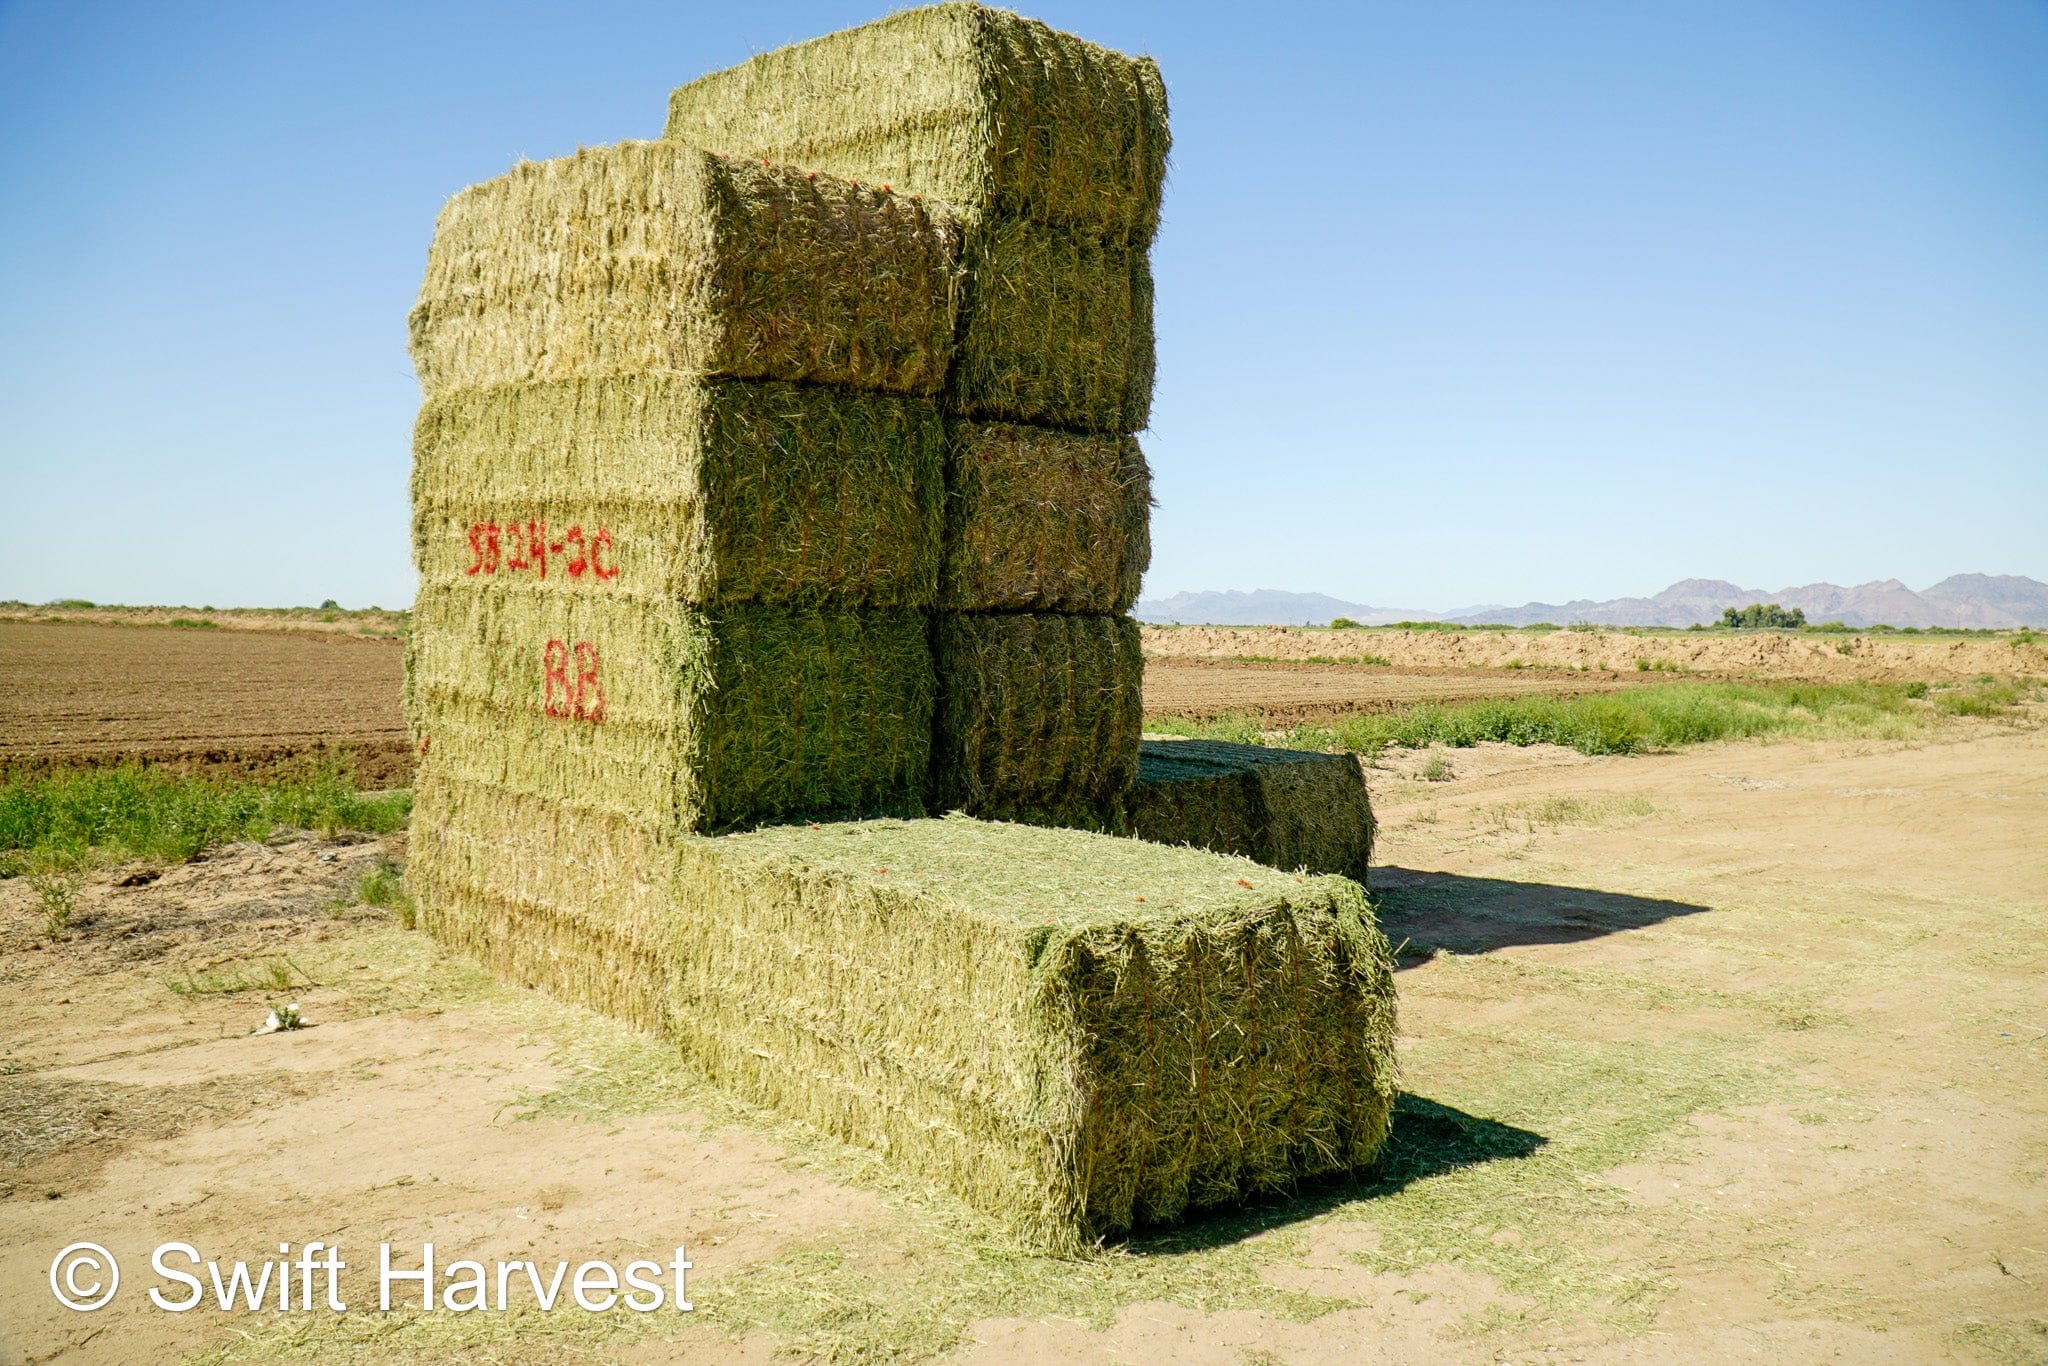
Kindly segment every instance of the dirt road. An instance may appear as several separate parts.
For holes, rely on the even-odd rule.
[[[81,925],[53,945],[22,879],[0,885],[0,1360],[128,1361],[208,1348],[219,1359],[726,1360],[881,1353],[965,1361],[2040,1361],[2048,1351],[2048,852],[2048,735],[2032,726],[1963,720],[1915,743],[1742,742],[1626,759],[1494,747],[1450,752],[1451,780],[1420,782],[1422,754],[1369,774],[1383,823],[1377,880],[1402,964],[1404,1100],[1380,1178],[1205,1219],[1080,1263],[1023,1256],[948,1200],[897,1184],[873,1160],[735,1107],[693,1083],[658,1047],[593,1016],[498,986],[373,911],[333,909],[377,845],[241,847],[135,887],[106,874],[82,896]],[[686,1244],[697,1264],[689,1316],[358,1313],[359,1279],[347,1315],[162,1314],[146,1308],[147,1248],[171,1238],[251,1260],[316,1236],[362,1256],[431,1239],[470,1258],[616,1258]],[[65,1242],[96,1237],[136,1269],[114,1306],[87,1317],[54,1307],[46,1269]],[[315,1028],[250,1038],[268,1000],[289,993]]]

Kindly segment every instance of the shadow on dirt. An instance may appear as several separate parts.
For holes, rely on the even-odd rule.
[[[1579,888],[1383,867],[1372,869],[1371,890],[1378,907],[1381,927],[1398,950],[1397,967],[1410,967],[1442,950],[1474,955],[1512,946],[1573,943],[1710,910],[1701,905]]]
[[[1164,1256],[1224,1246],[1272,1229],[1312,1219],[1344,1204],[1392,1194],[1415,1181],[1483,1163],[1527,1157],[1549,1141],[1539,1133],[1467,1113],[1407,1092],[1396,1099],[1392,1130],[1378,1163],[1363,1173],[1306,1183],[1292,1195],[1271,1197],[1192,1216],[1177,1226],[1137,1231],[1123,1244],[1126,1251],[1139,1256]]]

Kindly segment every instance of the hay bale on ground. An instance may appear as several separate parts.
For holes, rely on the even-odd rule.
[[[1108,1234],[1371,1162],[1387,1132],[1395,1090],[1393,981],[1389,953],[1360,889],[1344,879],[1282,874],[1242,860],[1091,834],[955,819],[776,827],[723,838],[683,837],[660,852],[629,854],[616,837],[594,836],[558,807],[487,789],[423,785],[421,800],[436,833],[414,856],[424,922],[506,975],[660,1026],[707,1076],[746,1097],[886,1155],[899,1172],[947,1186],[1039,1247],[1070,1252]],[[636,857],[674,880],[668,906],[631,881]],[[585,885],[623,891],[597,915],[580,905]]]
[[[1150,472],[1133,437],[1082,435],[1038,427],[957,419],[947,422],[943,558],[939,605],[961,611],[1044,611],[1068,613],[1123,613],[1135,602],[1149,558]]]
[[[774,818],[921,813],[928,781],[935,682],[923,611],[811,609],[743,604],[709,610],[500,582],[486,587],[422,588],[409,644],[407,699],[413,733],[450,775],[625,818],[656,832],[712,830]]]
[[[1126,823],[1125,800],[1135,777],[1142,713],[1143,660],[1137,625],[1126,617],[1040,613],[938,613],[933,635],[939,694],[933,744],[932,809],[998,819],[1121,831]]]
[[[650,374],[464,389],[427,399],[416,423],[413,486],[416,564],[426,585],[447,586],[516,580],[622,597],[712,605],[747,602],[842,606],[923,607],[936,599],[940,545],[943,429],[933,399],[811,385]]]
[[[976,4],[950,3],[903,11],[865,25],[769,52],[674,90],[663,137],[943,199],[974,223],[1011,218],[1076,229],[1098,240],[1148,243],[1157,227],[1169,142],[1165,89],[1150,58],[1130,58],[1013,13]]]
[[[669,371],[799,381],[925,394],[936,392],[948,369],[955,318],[957,227],[942,210],[879,189],[718,156],[671,141],[591,149],[557,160],[529,163],[454,196],[440,214],[421,296],[410,317],[412,358],[429,396],[464,386]]]
[[[1279,869],[1342,874],[1365,884],[1376,828],[1362,771],[1355,755],[1315,753],[1213,741],[1145,739],[1139,749],[1138,782],[1128,801],[1133,827],[1140,838],[1167,844],[1183,844],[1246,857]]]

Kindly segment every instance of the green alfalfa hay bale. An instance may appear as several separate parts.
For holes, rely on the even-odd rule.
[[[1037,1246],[1068,1252],[1129,1228],[1371,1162],[1387,1132],[1394,1092],[1394,996],[1389,954],[1361,891],[1346,880],[1285,875],[1239,860],[1119,838],[956,818],[770,829],[682,844],[669,1029],[690,1059],[723,1084],[850,1141],[883,1150],[898,1170],[951,1188]]]
[[[1013,219],[986,223],[970,233],[964,259],[966,277],[954,363],[944,395],[949,413],[1049,424],[1081,431],[1124,432],[1141,430],[1148,424],[1153,373],[1152,284],[1145,246],[1101,242],[1065,229]]]
[[[622,816],[656,832],[720,829],[767,818],[919,813],[928,781],[934,686],[924,613],[916,610],[826,610],[742,604],[710,610],[622,598],[563,583],[423,588],[413,620],[408,685],[413,733],[451,776]]]
[[[1126,823],[1125,800],[1135,779],[1142,715],[1143,660],[1137,624],[1122,616],[1039,613],[941,613],[936,614],[933,645],[939,693],[933,745],[932,808],[983,817],[1119,831]]]
[[[1122,613],[1135,603],[1150,556],[1151,481],[1143,453],[1134,437],[1078,434],[1043,427],[953,419],[946,424],[944,539],[939,605],[959,611],[1044,611],[1066,613]]]
[[[1250,858],[1278,869],[1341,874],[1365,884],[1377,827],[1358,758],[1213,741],[1145,740],[1140,747],[1137,784],[1128,800],[1133,828],[1141,838],[1167,844],[1184,844]]]
[[[666,1034],[692,1064],[735,1093],[885,1155],[899,1173],[951,1189],[1037,1247],[1068,1253],[1129,1228],[1371,1162],[1387,1132],[1395,1089],[1393,980],[1387,946],[1358,887],[1341,879],[1288,875],[1238,860],[1124,839],[963,819],[776,826],[724,838],[649,836],[629,824],[487,785],[448,780],[428,765],[409,877],[427,929],[498,974]]]
[[[416,777],[406,880],[425,928],[445,944],[482,962],[496,976],[603,1012],[645,1029],[660,1030],[664,1025],[668,962],[664,925],[674,905],[674,841],[616,815],[448,776],[446,763],[430,750]]]
[[[416,422],[413,482],[415,558],[424,583],[447,586],[507,579],[565,581],[607,594],[709,606],[747,602],[821,606],[923,607],[934,602],[938,578],[944,433],[935,403],[928,398],[769,381],[711,380],[680,374],[649,374],[463,389],[427,399]]]
[[[974,224],[1015,218],[1070,228],[1100,240],[1147,244],[1156,230],[1169,146],[1166,91],[1153,61],[1131,58],[1009,12],[975,4],[953,3],[902,11],[872,23],[776,50],[674,90],[664,137],[712,149],[817,170],[945,200]]]
[[[521,163],[510,173],[457,194],[440,213],[422,292],[410,318],[411,351],[423,387],[430,395],[465,386],[670,371],[822,383],[914,393],[933,393],[944,378],[950,358],[957,282],[958,225],[939,207],[824,176],[721,157],[671,141],[590,149],[553,161]]]

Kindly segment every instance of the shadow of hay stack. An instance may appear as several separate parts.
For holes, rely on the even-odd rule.
[[[1443,950],[1464,954],[1479,954],[1515,946],[1575,943],[1710,910],[1701,905],[1580,888],[1382,867],[1375,872],[1374,886],[1381,926],[1396,945],[1407,941],[1400,965],[1411,965]]]
[[[1310,1181],[1289,1197],[1259,1201],[1196,1216],[1178,1226],[1139,1231],[1127,1240],[1125,1249],[1137,1255],[1162,1256],[1198,1251],[1239,1242],[1276,1228],[1315,1219],[1349,1202],[1394,1194],[1416,1181],[1487,1163],[1529,1157],[1550,1141],[1543,1134],[1479,1116],[1403,1091],[1396,1100],[1391,1131],[1377,1162],[1366,1171]]]

